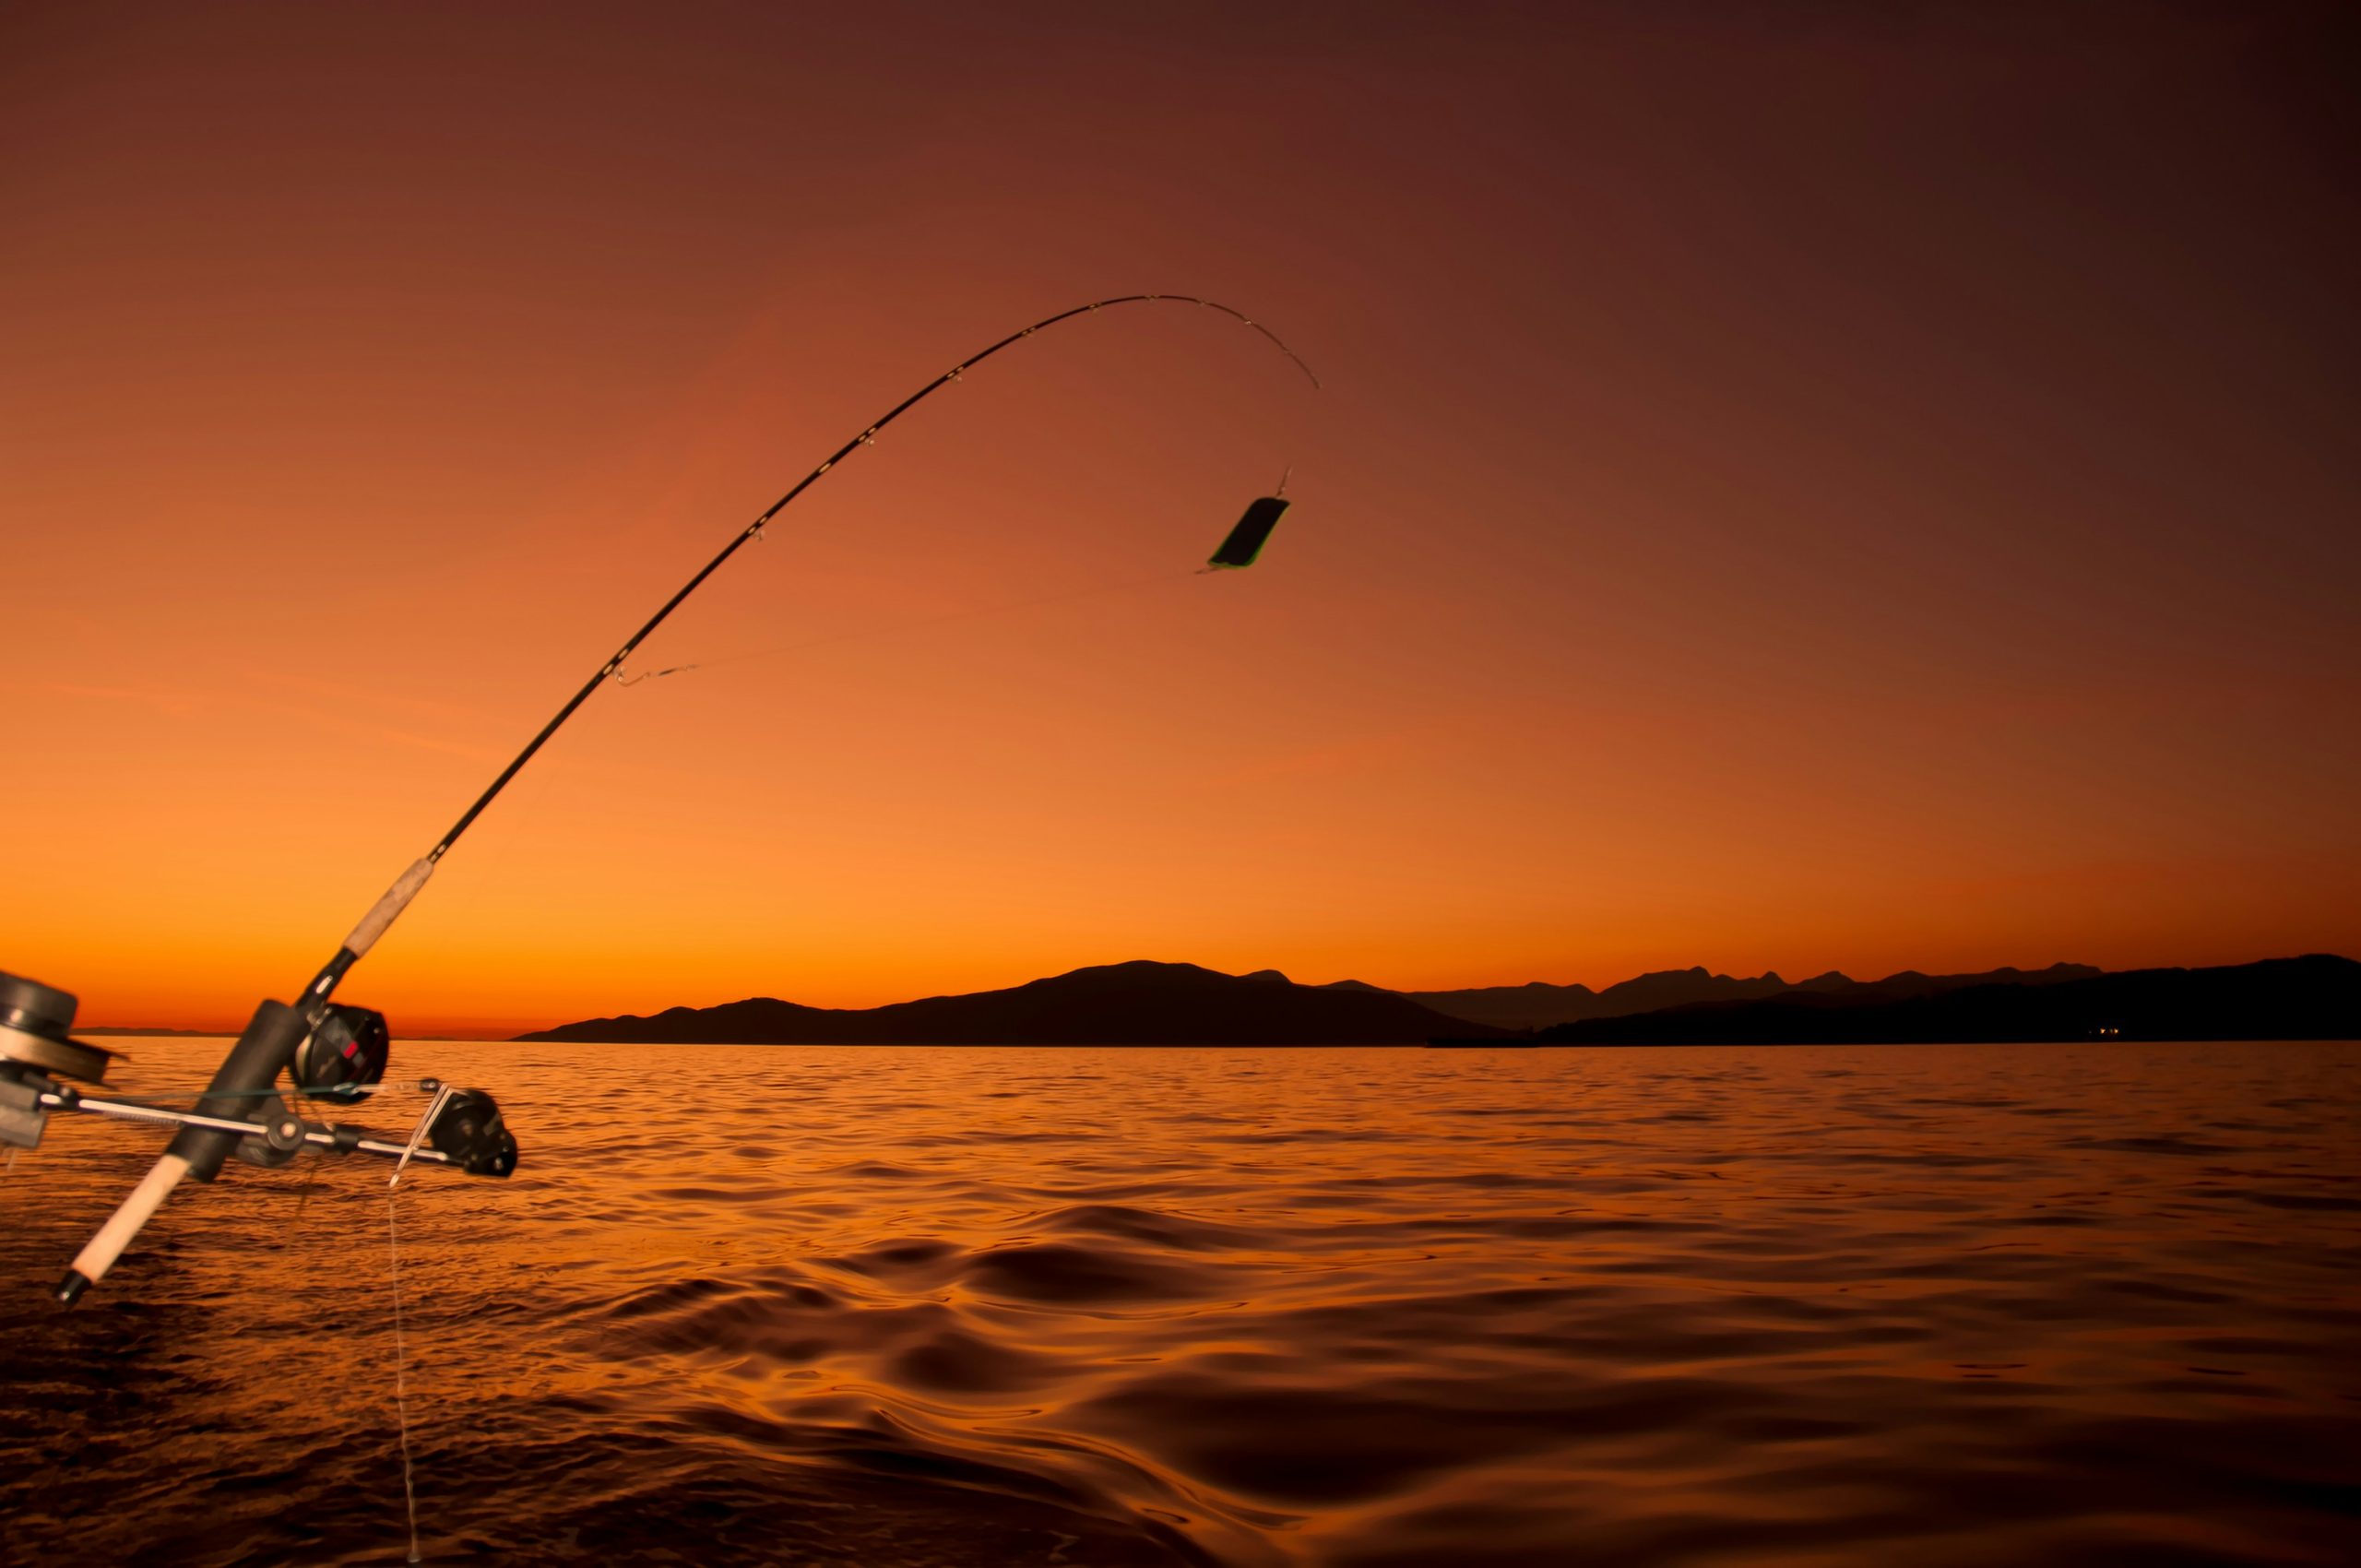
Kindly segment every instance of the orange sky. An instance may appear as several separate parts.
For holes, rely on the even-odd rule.
[[[0,13],[0,527],[10,620],[0,966],[78,992],[88,1023],[228,1024],[303,983],[364,909],[655,603],[816,459],[928,377],[1024,321],[1104,293],[1196,291],[1273,323],[1327,380],[1319,395],[1252,334],[1201,310],[1139,306],[1064,326],[991,362],[818,487],[650,642],[640,668],[788,648],[599,696],[477,826],[346,991],[410,1030],[489,1029],[758,994],[857,1006],[1144,956],[1414,987],[1619,978],[1700,961],[1733,972],[2224,962],[2361,944],[2361,641],[2352,109],[2322,41],[2331,10],[2076,6],[2070,14],[1633,6],[1192,10],[1185,19],[1103,7],[41,6]],[[1252,572],[1188,575],[1290,461],[1297,507]]]

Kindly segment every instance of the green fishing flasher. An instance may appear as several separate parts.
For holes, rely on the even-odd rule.
[[[1283,497],[1268,496],[1254,500],[1215,553],[1208,560],[1209,568],[1243,568],[1252,564],[1290,503]]]

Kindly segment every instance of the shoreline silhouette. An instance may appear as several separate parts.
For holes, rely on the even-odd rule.
[[[2000,1042],[2092,1039],[2361,1039],[2361,963],[2333,955],[2313,955],[2236,966],[2103,972],[2085,965],[1935,977],[1910,971],[1862,983],[1831,973],[1791,986],[1773,975],[1739,981],[1702,969],[1657,972],[1603,991],[1548,987],[1568,1008],[1674,996],[1673,1002],[1604,1016],[1592,1012],[1540,1028],[1502,1028],[1492,997],[1534,988],[1489,988],[1462,992],[1396,992],[1355,980],[1304,986],[1272,969],[1234,976],[1194,965],[1142,960],[1086,968],[1005,989],[855,1009],[819,1009],[772,998],[583,1020],[514,1036],[519,1041],[931,1045],[1423,1045],[1437,1039],[1572,1045]],[[1466,997],[1456,1014],[1436,1004]]]

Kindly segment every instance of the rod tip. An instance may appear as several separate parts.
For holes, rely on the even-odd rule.
[[[79,1301],[92,1282],[77,1269],[69,1269],[55,1288],[53,1293],[55,1300],[63,1305],[72,1306]]]

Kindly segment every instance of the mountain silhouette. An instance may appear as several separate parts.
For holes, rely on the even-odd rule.
[[[1140,961],[1083,968],[1004,990],[932,998],[858,1010],[820,1009],[759,997],[703,1009],[674,1007],[652,1016],[598,1018],[520,1035],[522,1040],[638,1042],[644,1043],[1269,1045],[1421,1043],[1432,1037],[1500,1033],[1440,1014],[1393,992],[1299,986],[1271,969],[1239,978],[1192,965]]]
[[[1269,968],[1237,977],[1189,964],[1140,961],[1086,968],[1012,988],[852,1010],[813,1008],[771,998],[572,1023],[516,1037],[524,1040],[669,1043],[1256,1045],[1410,1044],[1435,1039],[1525,1039],[1558,1044],[1843,1043],[2080,1039],[2098,1035],[2149,1039],[2361,1038],[2361,963],[2320,955],[2243,966],[2106,973],[2081,964],[1948,976],[1908,971],[1861,983],[1832,971],[1791,987],[1774,973],[1745,980],[1696,968],[1651,972],[1599,992],[1547,984],[1400,993],[1352,980],[1305,987]],[[1574,1005],[1616,1009],[1534,1031],[1503,1022]],[[1644,1004],[1665,996],[1691,999],[1649,1009]]]
[[[1858,982],[1833,970],[1791,986],[1774,971],[1749,980],[1714,973],[1703,967],[1646,973],[1596,992],[1581,984],[1560,986],[1536,981],[1525,985],[1398,993],[1447,1016],[1506,1028],[1533,1029],[1594,1019],[1619,1017],[1702,1004],[1743,1002],[1805,993],[1834,1004],[1854,1005],[1896,1001],[1987,983],[2047,984],[2098,976],[2102,971],[2092,966],[2059,964],[2035,972],[2008,968],[1975,974],[1934,976],[1906,970],[1877,981]],[[1340,981],[1336,986],[1369,989],[1358,981]]]
[[[1542,1030],[1539,1040],[1563,1044],[1953,1043],[2073,1040],[2093,1038],[2162,1039],[2361,1039],[2361,963],[2326,954],[2236,966],[2058,975],[2070,965],[1994,981],[1981,977],[1929,977],[1909,972],[1851,992],[1796,989],[1753,1001],[1700,1003],[1637,1016],[1579,1021]]]

